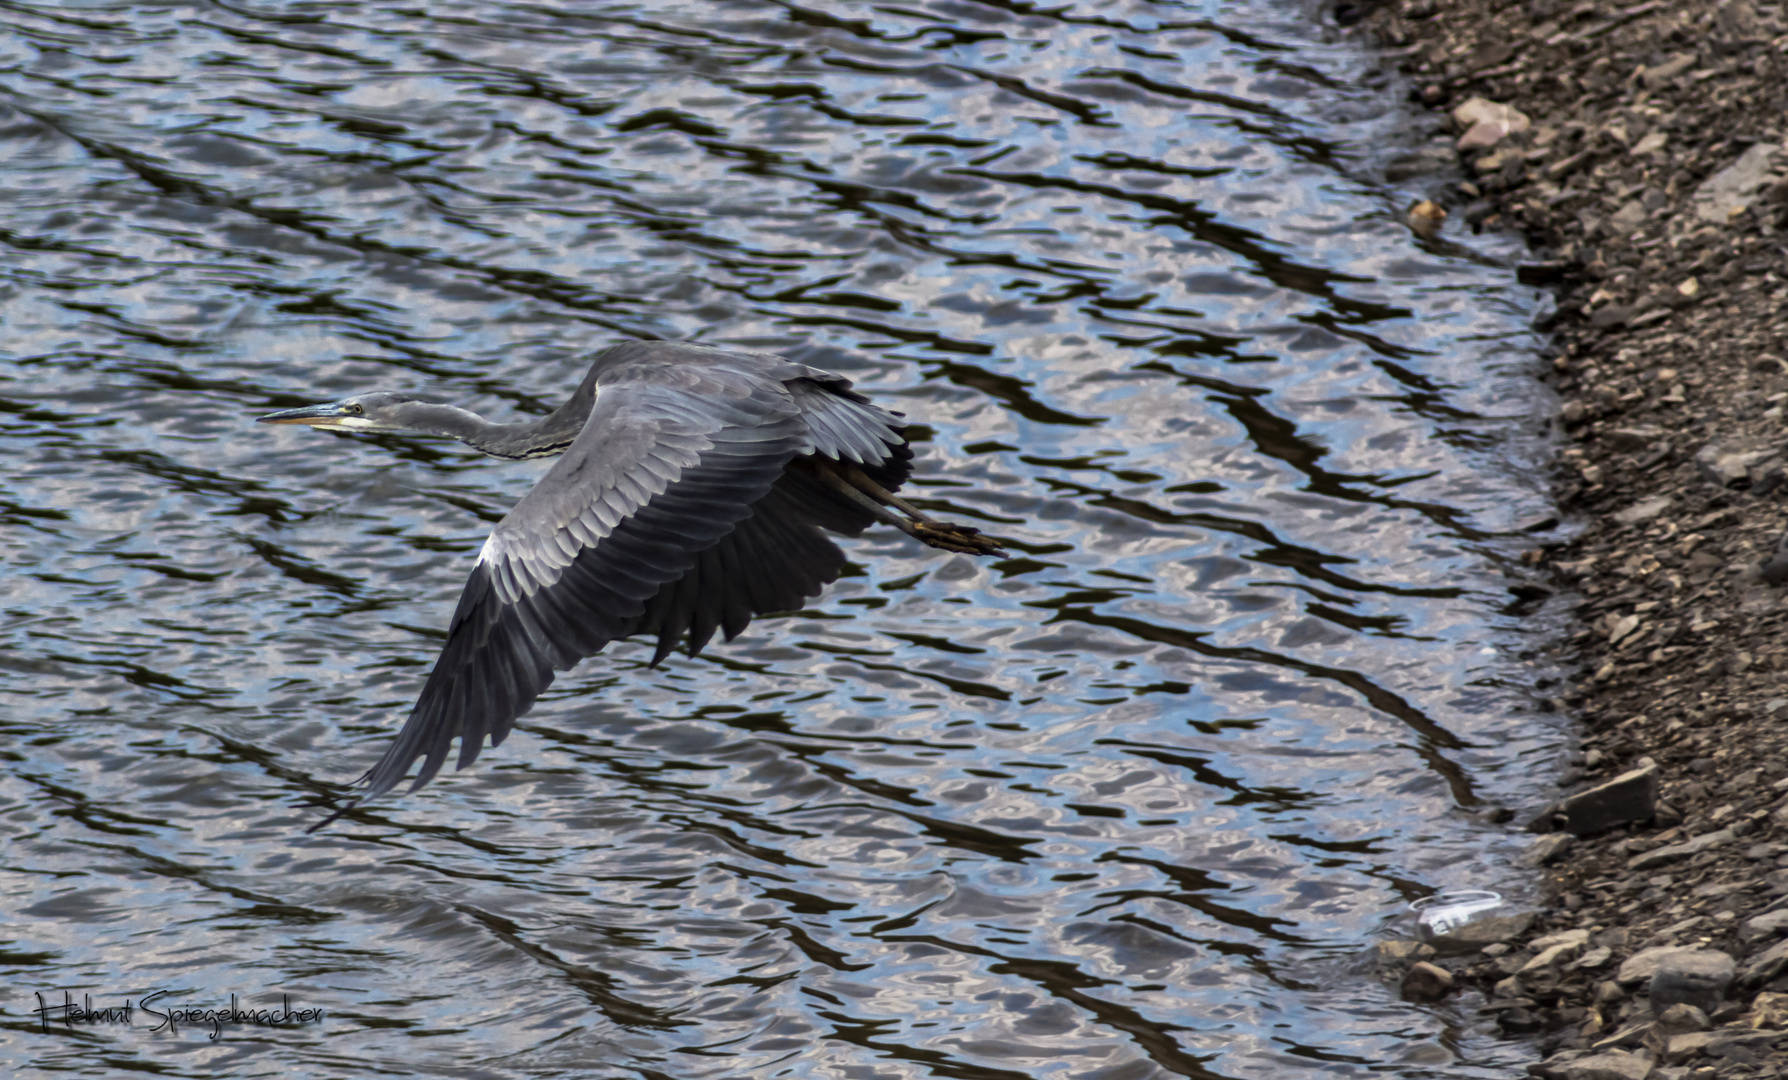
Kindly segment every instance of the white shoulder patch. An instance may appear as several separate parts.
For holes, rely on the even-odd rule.
[[[493,532],[484,543],[477,558],[475,566],[491,565],[501,557],[501,547],[497,533]]]

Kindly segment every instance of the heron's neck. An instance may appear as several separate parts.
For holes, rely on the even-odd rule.
[[[403,419],[405,428],[419,433],[454,438],[488,455],[513,460],[555,456],[564,452],[581,429],[584,416],[568,415],[564,408],[544,418],[520,424],[494,424],[465,409],[449,405],[416,403],[410,406]]]

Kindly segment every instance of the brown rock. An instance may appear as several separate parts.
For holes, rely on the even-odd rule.
[[[1520,861],[1525,865],[1536,867],[1551,863],[1561,856],[1574,843],[1574,839],[1569,833],[1556,833],[1540,837],[1533,841],[1520,857]]]
[[[1624,986],[1631,986],[1651,979],[1664,959],[1669,956],[1698,950],[1691,946],[1658,946],[1641,950],[1623,963],[1615,975],[1616,981]]]
[[[1692,856],[1730,843],[1737,837],[1731,828],[1712,831],[1685,842],[1666,846],[1634,856],[1627,861],[1628,871],[1641,872],[1658,868],[1688,859]]]
[[[1553,1074],[1563,1080],[1646,1080],[1652,1075],[1653,1063],[1643,1057],[1614,1050],[1571,1061],[1563,1065]]]
[[[1455,108],[1452,114],[1456,123],[1466,130],[1456,144],[1461,152],[1492,148],[1508,135],[1525,131],[1532,125],[1529,117],[1510,106],[1490,101],[1480,97],[1474,97]]]
[[[1752,1028],[1763,1029],[1775,1029],[1788,1028],[1788,993],[1772,992],[1765,992],[1757,995],[1752,1004],[1751,1010],[1745,1017],[1746,1021]]]
[[[1658,794],[1657,768],[1654,764],[1626,772],[1608,781],[1571,796],[1543,812],[1533,827],[1549,825],[1582,837],[1602,832],[1620,825],[1649,820],[1655,812]]]
[[[1696,1006],[1680,1002],[1667,1007],[1659,1014],[1658,1023],[1661,1030],[1671,1034],[1708,1030],[1712,1026],[1706,1013]],[[1655,1010],[1657,1006],[1655,1001],[1653,1005]]]
[[[1437,1001],[1446,996],[1454,988],[1454,976],[1446,970],[1428,962],[1418,962],[1411,967],[1402,980],[1401,993],[1405,999],[1413,1001]]]

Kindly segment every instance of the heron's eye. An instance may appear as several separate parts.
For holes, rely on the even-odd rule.
[[[349,406],[350,411],[355,415],[364,415],[364,410],[363,406],[357,403],[354,403]]]

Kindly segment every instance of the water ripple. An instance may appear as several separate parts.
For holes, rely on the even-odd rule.
[[[1532,471],[1531,294],[1508,285],[1498,242],[1410,237],[1376,163],[1418,138],[1371,59],[1325,37],[1313,12],[1171,0],[919,0],[901,7],[781,0],[586,2],[0,4],[0,318],[0,520],[4,885],[14,992],[228,1002],[324,1007],[324,1024],[279,1030],[91,1026],[62,1041],[17,1020],[4,1060],[77,1074],[292,1075],[1083,1077],[1506,1074],[1519,1059],[1458,1013],[1405,1006],[1353,963],[1400,905],[1440,884],[1511,885],[1510,841],[1469,811],[1522,796],[1559,735],[1524,703],[1541,677],[1509,601],[1511,534],[1548,511]],[[497,417],[544,414],[577,382],[594,348],[625,337],[688,338],[778,351],[840,372],[917,423],[916,503],[1012,537],[1012,558],[981,564],[877,533],[851,543],[845,576],[806,610],[760,621],[736,642],[648,669],[649,645],[625,642],[566,676],[479,767],[306,837],[320,806],[375,757],[413,699],[478,544],[539,473],[426,440],[254,429],[254,415],[374,388],[428,391]]]

